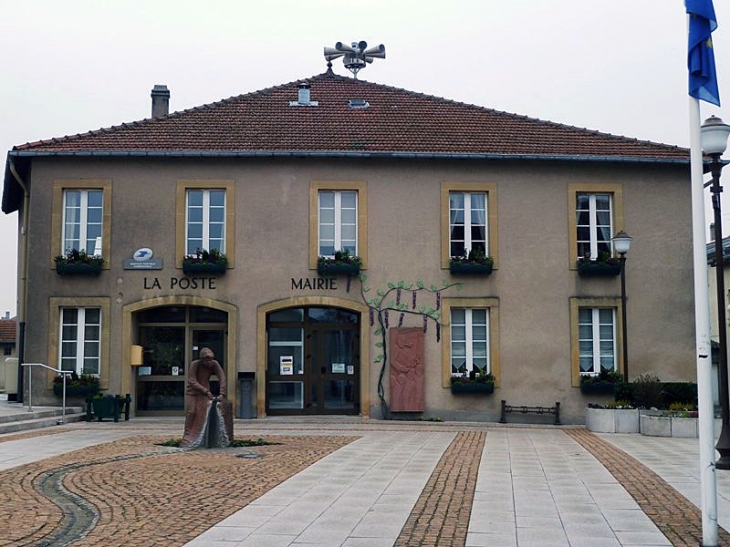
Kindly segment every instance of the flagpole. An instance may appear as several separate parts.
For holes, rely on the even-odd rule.
[[[700,107],[699,100],[689,96],[690,153],[693,244],[695,314],[699,428],[699,456],[701,487],[701,503],[703,540],[702,547],[714,547],[718,545],[717,497],[715,458],[714,408],[712,394],[712,379],[708,283],[705,228],[705,209],[703,179],[703,157],[701,143]]]

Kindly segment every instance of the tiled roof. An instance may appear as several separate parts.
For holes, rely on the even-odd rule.
[[[15,341],[16,339],[17,321],[17,317],[12,319],[0,319],[0,342]]]
[[[646,161],[689,161],[689,151],[683,148],[622,137],[530,118],[337,75],[327,72],[306,80],[311,86],[311,101],[318,101],[318,106],[290,106],[290,101],[297,101],[298,86],[302,80],[238,96],[155,119],[148,119],[81,134],[15,146],[11,155],[112,153],[182,154],[187,153],[223,154],[241,154],[262,152],[407,154],[517,156],[620,159]],[[370,106],[359,110],[347,105],[351,99],[364,99]]]

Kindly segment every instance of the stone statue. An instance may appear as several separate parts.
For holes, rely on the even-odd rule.
[[[186,410],[184,432],[181,446],[189,448],[208,447],[225,447],[230,445],[233,439],[232,403],[226,399],[227,387],[225,372],[216,360],[213,351],[208,348],[201,348],[200,353],[200,358],[192,362],[188,375],[186,390]],[[219,378],[220,394],[216,397],[210,392],[210,379],[214,374]]]

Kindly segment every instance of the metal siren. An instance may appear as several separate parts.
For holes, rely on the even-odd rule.
[[[331,61],[343,56],[343,62],[346,68],[351,71],[356,79],[358,72],[376,59],[385,59],[385,47],[383,44],[367,49],[367,42],[361,41],[359,42],[352,42],[350,46],[338,41],[334,48],[324,47],[324,55],[329,67],[331,67]]]

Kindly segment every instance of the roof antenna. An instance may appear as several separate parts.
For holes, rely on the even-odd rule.
[[[331,68],[331,60],[343,57],[344,66],[353,73],[355,79],[357,79],[358,72],[376,59],[385,59],[385,45],[380,45],[367,49],[367,42],[366,41],[352,42],[350,47],[339,41],[334,48],[324,47],[324,54],[325,58],[328,62],[328,68]]]

